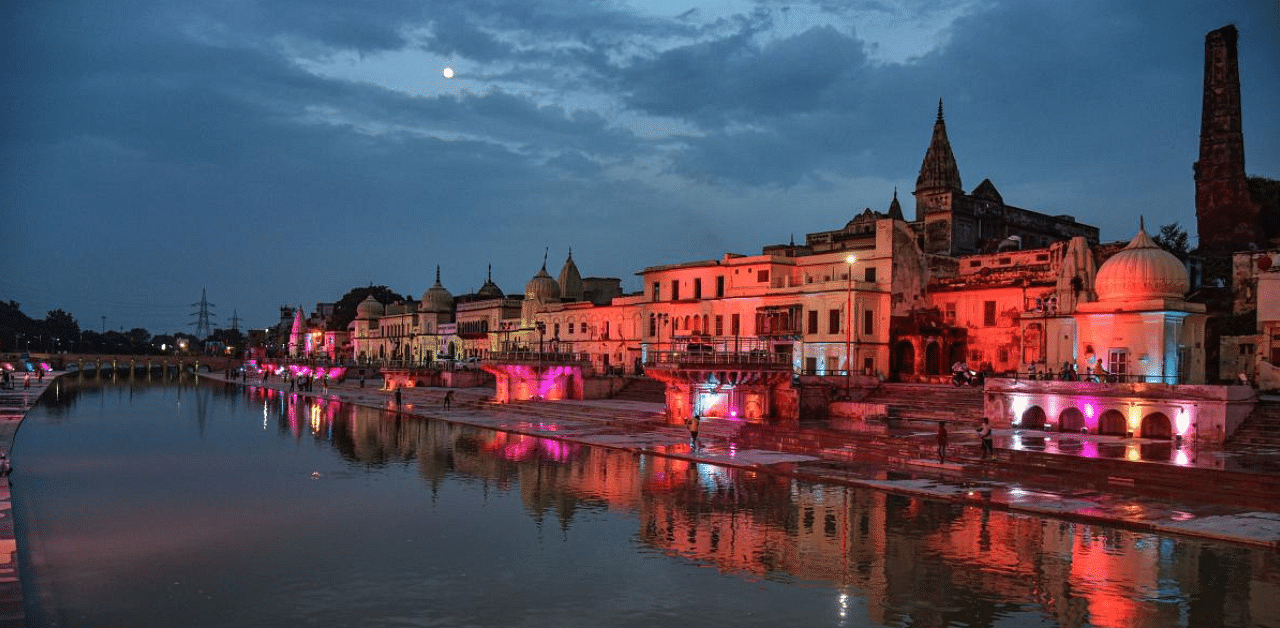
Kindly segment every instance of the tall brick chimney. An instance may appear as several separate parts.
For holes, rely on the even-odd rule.
[[[1244,250],[1259,242],[1259,207],[1251,198],[1246,177],[1237,46],[1238,32],[1234,25],[1228,25],[1206,34],[1204,80],[1199,160],[1194,164],[1199,248],[1202,253],[1225,253]]]

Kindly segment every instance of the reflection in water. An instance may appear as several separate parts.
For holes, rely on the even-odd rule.
[[[1215,625],[1280,625],[1280,565],[1274,552],[1022,516],[966,505],[926,501],[912,497],[801,482],[778,476],[419,419],[276,391],[204,384],[166,393],[195,403],[194,417],[203,440],[217,439],[227,422],[253,427],[259,440],[273,437],[297,444],[308,443],[367,475],[406,469],[424,483],[436,517],[448,517],[442,497],[458,484],[478,486],[485,502],[507,493],[518,497],[521,512],[539,528],[551,523],[569,544],[586,543],[574,565],[643,606],[645,625],[688,625],[692,616],[714,623],[710,599],[732,611],[763,606],[749,616],[766,625],[823,623],[828,625],[939,626],[1045,625],[1147,627]],[[725,578],[699,582],[696,596],[672,598],[661,586],[670,579],[690,577],[687,572],[634,572],[617,568],[647,554],[666,557],[667,569],[710,567]],[[592,525],[605,515],[621,519],[634,531],[635,550],[622,546],[617,538],[594,538]],[[338,503],[380,500],[356,485]],[[93,386],[62,394],[68,399],[105,393]],[[821,602],[790,603],[789,592],[803,591]],[[50,415],[49,422],[69,422],[64,410],[76,404],[72,400]],[[609,621],[589,613],[575,618],[587,626]],[[469,543],[501,545],[501,540],[477,536]],[[365,615],[360,623],[372,625],[396,623]],[[463,581],[461,592],[493,584]],[[446,601],[463,593],[437,592]],[[492,506],[492,516],[511,516]]]

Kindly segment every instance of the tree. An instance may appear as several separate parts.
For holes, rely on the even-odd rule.
[[[355,319],[357,306],[370,295],[384,305],[399,301],[405,301],[406,297],[393,292],[385,285],[371,286],[354,288],[347,293],[335,304],[333,314],[330,318],[326,327],[330,331],[345,331],[350,323]]]
[[[1161,226],[1159,234],[1153,237],[1153,241],[1158,245],[1172,253],[1180,259],[1186,259],[1190,250],[1188,233],[1177,222]]]
[[[42,324],[45,334],[49,340],[49,345],[54,351],[69,350],[75,347],[80,334],[80,329],[76,320],[68,313],[60,309],[48,311]]]

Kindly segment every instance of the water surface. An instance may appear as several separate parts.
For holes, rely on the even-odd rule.
[[[1251,548],[1077,524],[779,477],[407,417],[340,403],[205,381],[97,380],[60,379],[24,422],[15,445],[14,499],[29,617],[48,626],[784,626],[1280,626],[1280,570],[1276,554]]]

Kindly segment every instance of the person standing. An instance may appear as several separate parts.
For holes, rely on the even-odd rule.
[[[450,409],[454,395],[454,391],[450,390],[445,393],[443,400],[443,409]]]
[[[397,411],[401,410],[402,404],[402,393],[400,388],[396,388],[394,394],[394,400]]]
[[[948,433],[945,427],[945,421],[940,421],[938,425],[938,429],[936,437],[937,445],[937,451],[940,464],[945,464],[946,449],[948,444]]]
[[[689,431],[690,437],[691,449],[696,452],[699,448],[698,436],[700,427],[700,417],[698,413],[694,413],[690,418],[686,420],[686,425]]]
[[[987,459],[989,455],[993,460],[995,456],[992,430],[988,418],[984,417],[981,425],[977,430],[981,440],[982,459]]]

